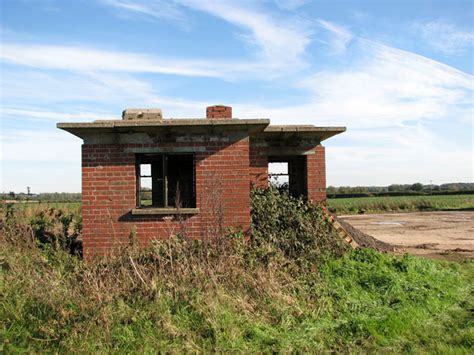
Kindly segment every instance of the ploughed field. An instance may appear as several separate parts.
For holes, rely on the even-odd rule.
[[[394,245],[399,253],[405,253],[452,260],[474,259],[474,211],[438,211],[436,212],[396,213],[376,214],[350,215],[339,216],[346,222],[381,241]]]

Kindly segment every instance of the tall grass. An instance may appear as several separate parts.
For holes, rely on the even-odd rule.
[[[369,250],[347,251],[327,224],[317,208],[300,201],[268,191],[254,195],[253,219],[254,235],[249,239],[239,233],[222,236],[214,242],[190,240],[177,236],[153,244],[146,250],[137,250],[133,241],[115,257],[87,262],[70,255],[57,245],[41,243],[41,248],[30,227],[14,223],[5,231],[0,246],[0,336],[3,352],[153,352],[157,350],[175,352],[222,351],[255,352],[380,351],[469,352],[473,344],[472,301],[473,263],[456,265],[409,257],[399,258]]]

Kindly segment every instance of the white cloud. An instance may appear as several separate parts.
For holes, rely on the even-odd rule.
[[[46,69],[66,70],[77,71],[106,71],[136,73],[144,72],[153,73],[181,75],[186,76],[198,76],[217,77],[221,75],[212,69],[209,62],[191,61],[186,61],[174,59],[166,59],[158,58],[147,55],[124,52],[108,51],[83,47],[19,44],[3,43],[0,53],[0,58],[5,62],[32,67]]]
[[[73,122],[82,121],[86,121],[110,119],[114,119],[117,115],[104,114],[92,112],[80,112],[76,113],[58,112],[45,111],[40,109],[25,109],[4,107],[0,107],[0,117],[12,117],[25,119],[29,119],[41,121],[52,121],[57,122],[62,121],[66,122],[67,121]],[[20,132],[15,132],[16,135]]]
[[[413,28],[426,42],[429,45],[434,49],[448,55],[461,53],[474,46],[474,31],[465,31],[456,27],[455,25],[448,22],[439,20],[440,21],[434,21],[415,24]]]
[[[4,107],[23,109],[34,111],[38,109],[42,110],[46,107],[54,107],[53,111],[75,112],[91,112],[104,111],[101,115],[110,115],[110,107],[116,106],[120,107],[143,104],[158,98],[159,96],[148,81],[136,79],[129,75],[121,73],[117,74],[107,73],[75,73],[59,71],[32,71],[10,70],[4,72],[2,79],[2,98]]]
[[[308,67],[306,52],[307,46],[311,43],[315,24],[295,17],[279,16],[255,9],[247,3],[239,3],[238,6],[228,1],[188,1],[179,3],[194,10],[201,11],[225,21],[243,30],[237,36],[251,46],[252,60],[179,59],[175,58],[166,58],[152,54],[107,50],[84,46],[66,46],[3,41],[0,59],[6,63],[51,70],[66,70],[84,73],[90,72],[145,73],[217,78],[232,81],[240,79],[253,78],[270,80],[293,73],[299,72]],[[352,38],[352,34],[344,27],[319,19],[316,26],[325,30],[329,39],[320,41],[328,44],[336,55],[342,53]],[[136,0],[111,0],[103,2],[112,7],[135,13],[143,13],[158,18],[168,11],[161,6],[161,2],[152,2]],[[176,4],[169,3],[171,8],[178,8]]]
[[[329,32],[331,35],[327,41],[321,40],[319,41],[328,44],[331,48],[333,54],[341,54],[345,51],[347,46],[352,39],[353,35],[349,30],[344,27],[331,22],[319,19],[317,22],[319,26]]]
[[[270,14],[265,11],[255,9],[255,5],[248,2],[235,2],[223,0],[216,1],[208,0],[194,0],[170,2],[163,9],[161,1],[125,0],[111,0],[104,3],[136,13],[138,12],[159,18],[171,8],[175,13],[183,14],[176,4],[214,16],[242,29],[247,32],[239,34],[239,38],[243,39],[248,44],[252,46],[252,53],[256,47],[257,62],[222,63],[217,65],[217,69],[227,73],[244,72],[255,74],[265,72],[264,76],[269,74],[276,75],[275,70],[294,71],[304,67],[303,55],[307,46],[311,41],[311,30],[306,22],[299,18],[282,17],[277,19],[275,14]],[[293,3],[294,7],[302,1]],[[215,65],[208,68],[216,68]]]
[[[328,141],[327,158],[328,184],[337,185],[387,185],[392,183],[420,181],[426,183],[433,179],[436,183],[455,181],[474,181],[472,135],[471,142],[459,141],[458,125],[472,122],[474,103],[474,77],[446,65],[416,54],[371,42],[358,40],[358,48],[365,52],[365,56],[345,70],[333,71],[323,71],[311,75],[300,83],[301,87],[307,90],[309,95],[305,104],[289,106],[247,105],[234,107],[240,117],[270,117],[273,124],[313,124],[323,126],[343,125],[348,127],[348,131]],[[435,131],[431,123],[435,120],[453,128],[447,131]]]
[[[144,2],[143,3],[133,0],[101,0],[101,2],[118,10],[121,10],[121,13],[128,12],[134,12],[141,20],[143,16],[148,16],[152,18],[159,19],[170,20],[174,22],[185,23],[185,16],[178,6],[173,1],[155,0]]]
[[[20,162],[37,161],[48,162],[55,161],[60,163],[69,161],[71,159],[77,159],[77,149],[80,145],[80,141],[65,132],[58,129],[50,130],[29,130],[10,129],[2,131],[2,144],[5,154],[0,158],[4,162]]]
[[[472,181],[472,146],[458,142],[452,132],[434,131],[430,124],[434,121],[452,123],[456,130],[459,124],[472,126],[474,83],[473,76],[422,56],[355,37],[348,29],[324,20],[314,22],[329,35],[324,38],[334,53],[347,60],[345,68],[308,71],[306,50],[313,37],[308,27],[255,9],[259,4],[236,6],[229,2],[191,1],[184,5],[219,18],[243,30],[245,40],[256,48],[256,60],[177,60],[144,54],[102,50],[86,47],[57,46],[3,43],[0,55],[4,62],[18,64],[2,72],[2,117],[15,117],[20,122],[42,119],[48,126],[47,132],[4,130],[2,168],[9,189],[26,183],[28,179],[17,179],[10,171],[22,164],[21,176],[34,176],[39,163],[54,165],[51,176],[60,178],[63,166],[73,167],[79,177],[79,140],[53,127],[53,121],[77,121],[119,117],[123,108],[133,106],[162,107],[166,117],[189,117],[202,116],[205,107],[213,102],[189,99],[185,94],[181,97],[169,97],[164,83],[153,84],[151,80],[139,78],[138,73],[149,73],[218,78],[228,80],[245,78],[271,80],[277,84],[301,90],[301,104],[272,104],[247,101],[240,104],[234,99],[234,115],[238,117],[270,117],[273,124],[348,125],[348,132],[328,141],[328,183],[333,185],[382,184],[419,181],[423,182]],[[61,179],[65,187],[57,187],[55,179],[38,178],[42,181],[42,190],[79,190],[79,180]],[[120,0],[123,10],[138,14],[150,10],[149,3]],[[295,70],[304,75],[293,79],[277,80]],[[146,15],[155,18],[160,16],[155,12]],[[235,86],[235,94],[243,88]],[[233,91],[222,95],[232,97]],[[141,8],[129,8],[138,3]]]
[[[474,77],[446,65],[412,53],[371,42],[359,40],[357,45],[365,54],[363,58],[345,70],[317,72],[300,81],[299,86],[308,92],[307,103],[291,107],[259,106],[249,105],[241,108],[244,115],[257,116],[270,116],[283,124],[288,117],[297,117],[300,123],[328,125],[346,125],[360,128],[387,127],[400,125],[410,121],[421,121],[451,117],[454,113],[458,116],[463,117],[473,110]]]
[[[311,32],[301,19],[292,19],[287,17],[278,19],[274,16],[268,15],[264,12],[255,10],[249,7],[242,6],[240,2],[238,7],[235,2],[225,1],[214,1],[193,0],[183,2],[184,5],[189,6],[197,10],[203,11],[237,26],[250,32],[242,37],[248,42],[256,46],[259,50],[259,57],[265,60],[270,67],[278,67],[289,64],[296,65],[302,65],[301,56],[304,54],[306,46],[311,42]]]
[[[295,10],[301,7],[310,1],[311,0],[274,0],[275,4],[280,8],[284,10]]]

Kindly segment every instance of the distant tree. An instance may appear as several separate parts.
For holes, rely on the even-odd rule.
[[[339,194],[343,194],[350,193],[350,187],[346,186],[342,186],[338,188],[338,192]]]
[[[423,189],[423,184],[419,183],[414,183],[416,184],[411,185],[410,189],[413,191],[422,191]]]
[[[368,193],[368,188],[366,187],[360,186],[356,186],[358,187],[355,187],[351,189],[352,191],[350,192],[355,193]]]
[[[326,190],[327,194],[335,194],[337,193],[337,189],[333,186],[328,186]]]

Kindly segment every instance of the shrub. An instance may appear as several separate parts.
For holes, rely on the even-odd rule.
[[[251,237],[254,244],[260,248],[267,246],[269,250],[278,250],[287,258],[301,262],[314,263],[329,255],[342,255],[347,248],[323,213],[322,206],[310,203],[301,198],[295,198],[286,192],[281,193],[272,187],[267,189],[255,189],[252,193],[252,207],[251,211],[252,221],[252,230]]]

